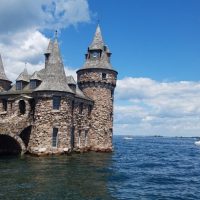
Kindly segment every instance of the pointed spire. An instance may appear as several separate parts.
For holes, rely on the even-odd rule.
[[[9,80],[6,75],[4,70],[3,61],[2,63],[1,53],[0,55],[0,80],[4,80],[9,81]]]
[[[48,60],[45,64],[45,70],[43,80],[39,87],[34,91],[60,91],[65,92],[74,93],[69,87],[67,83],[67,80],[64,69],[64,66],[61,55],[58,41],[56,37],[55,38],[53,42],[52,40],[49,44],[50,49],[49,52]]]
[[[103,39],[101,32],[101,30],[99,25],[98,23],[96,30],[93,40],[93,41],[89,48],[90,50],[103,49],[104,44]]]
[[[50,64],[55,64],[55,63],[63,65],[62,59],[61,57],[60,50],[57,38],[56,37],[53,43],[52,50],[50,57],[49,65]]]

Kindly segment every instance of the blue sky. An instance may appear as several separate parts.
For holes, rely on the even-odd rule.
[[[58,28],[60,45],[67,74],[75,75],[75,71],[83,65],[85,52],[92,39],[99,19],[104,41],[113,53],[112,60],[113,67],[119,72],[115,98],[115,119],[114,128],[115,134],[148,135],[185,136],[200,136],[200,31],[200,0],[194,0],[73,0],[39,0],[35,1],[19,0],[2,0],[0,10],[0,26],[4,28],[0,29],[0,48],[6,72],[9,78],[14,81],[19,73],[23,70],[25,61],[30,74],[44,66],[43,53],[47,46],[49,38],[53,37],[54,31]]]
[[[102,29],[105,42],[109,45],[113,53],[112,63],[119,72],[119,79],[125,76],[144,77],[149,77],[158,81],[167,80],[173,81],[186,80],[199,80],[200,64],[200,2],[196,0],[144,0],[137,1],[135,0],[117,0],[103,0],[99,1],[95,0],[90,0],[89,5],[91,13],[91,23],[87,24],[80,24],[75,28],[71,26],[67,29],[62,31],[60,38],[63,42],[67,44],[63,49],[66,53],[65,57],[68,62],[66,64],[77,66],[82,66],[84,54],[88,45],[91,41],[98,19],[100,20],[100,24]],[[68,47],[71,47],[70,51]]]

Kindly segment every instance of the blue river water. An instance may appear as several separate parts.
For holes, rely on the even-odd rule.
[[[120,136],[115,136],[114,141],[115,151],[112,153],[95,153],[73,154],[69,156],[32,157],[27,155],[21,157],[5,156],[0,156],[0,199],[5,200],[101,200],[200,200],[200,147],[194,145],[196,138],[173,138],[151,137],[135,137],[131,140],[127,140]]]

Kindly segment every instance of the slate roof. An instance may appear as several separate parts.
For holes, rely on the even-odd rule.
[[[57,38],[49,41],[49,44],[47,49],[45,53],[46,58],[45,67],[39,71],[34,72],[32,75],[29,75],[27,69],[25,68],[23,72],[19,75],[16,81],[23,81],[28,83],[25,86],[22,90],[16,90],[16,84],[13,85],[10,90],[6,91],[0,93],[0,95],[20,95],[18,94],[24,95],[24,94],[28,95],[34,92],[41,91],[59,91],[63,92],[72,93],[76,96],[75,97],[84,99],[88,100],[92,102],[93,101],[82,93],[84,92],[81,91],[73,77],[74,76],[66,76],[62,59],[60,52],[59,45],[58,43]],[[37,88],[33,89],[30,88],[30,80],[39,80],[42,82],[41,83]],[[71,85],[75,85],[75,89],[74,91],[68,86]],[[2,67],[0,65],[0,70],[4,72]]]
[[[26,68],[27,67],[25,67],[23,72],[20,74],[16,80],[16,81],[20,81],[29,82],[30,81],[30,77]]]
[[[56,39],[52,42],[51,40],[50,42],[47,50],[49,54],[48,60],[47,61],[45,65],[45,69],[43,73],[43,80],[39,87],[34,90],[36,91],[59,91],[73,93],[73,92],[69,87],[67,83],[66,75],[65,74],[64,67],[60,53],[59,47],[57,39]]]
[[[5,73],[3,64],[1,56],[1,53],[0,56],[0,80],[3,80],[10,81],[7,77]]]
[[[93,59],[89,57],[87,57],[87,58],[82,68],[82,69],[95,68],[99,68],[108,69],[112,70],[112,65],[111,65],[109,56],[111,55],[109,48],[105,44],[103,40],[103,38],[101,32],[100,26],[98,25],[95,32],[93,40],[91,44],[88,49],[88,54],[90,54],[94,51],[101,51],[101,57],[97,59]]]
[[[36,72],[34,72],[32,76],[31,75],[30,80],[38,80],[42,81],[42,80],[37,70]]]
[[[90,51],[91,50],[103,49],[104,47],[104,43],[103,38],[101,32],[101,30],[99,25],[99,23],[96,29],[96,30],[92,43],[89,47]]]

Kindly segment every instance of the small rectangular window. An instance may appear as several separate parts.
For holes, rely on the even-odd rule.
[[[79,114],[82,114],[83,110],[83,103],[80,103],[79,108]]]
[[[114,90],[111,90],[111,98],[115,97],[114,96]]]
[[[81,130],[79,130],[78,135],[78,147],[80,147],[81,143]]]
[[[110,119],[112,122],[113,117],[113,113],[111,111],[110,115]]]
[[[37,87],[37,83],[36,80],[31,80],[30,83],[30,89],[35,89]]]
[[[57,147],[58,139],[58,128],[53,128],[52,139],[52,147]]]
[[[106,80],[107,78],[107,74],[106,73],[102,73],[102,80]]]
[[[22,90],[22,81],[17,81],[16,84],[16,90]]]
[[[53,96],[53,109],[57,110],[61,109],[60,108],[61,97],[59,96]]]
[[[7,111],[7,101],[8,100],[4,99],[2,101],[3,106],[3,110],[6,111]]]
[[[91,115],[92,107],[90,104],[88,107],[88,116],[90,116]]]
[[[74,138],[75,140],[74,136],[75,128],[74,126],[72,127],[71,128],[71,142],[70,140],[71,144],[71,147],[73,150],[74,146]]]
[[[88,130],[85,130],[85,146],[89,145],[88,144]]]

